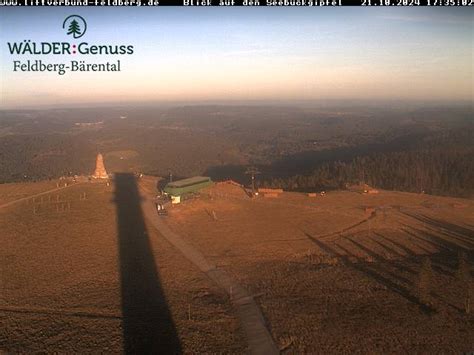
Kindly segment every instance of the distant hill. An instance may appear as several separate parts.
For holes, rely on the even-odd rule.
[[[177,176],[208,174],[215,179],[231,178],[248,184],[248,177],[243,173],[248,165],[256,165],[262,171],[261,180],[293,189],[339,186],[343,182],[365,179],[379,187],[415,191],[423,189],[439,194],[467,195],[471,192],[471,184],[464,182],[471,177],[472,167],[467,157],[471,152],[473,137],[472,108],[460,106],[427,108],[412,106],[405,108],[372,105],[368,107],[353,105],[311,107],[307,105],[299,107],[283,106],[204,105],[175,107],[113,107],[43,110],[0,111],[0,183],[39,180],[71,174],[88,174],[92,172],[97,151],[104,153],[106,166],[109,171],[138,171],[165,177],[170,171]],[[448,173],[432,174],[446,164],[450,166]],[[396,175],[383,173],[394,169],[398,171]],[[411,162],[416,159],[416,170]]]

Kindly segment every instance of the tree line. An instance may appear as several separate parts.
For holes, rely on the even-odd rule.
[[[371,186],[383,189],[432,194],[466,197],[474,196],[474,149],[472,141],[472,131],[445,135],[426,141],[415,149],[385,153],[374,153],[357,157],[349,161],[339,161],[327,162],[317,167],[310,175],[297,175],[286,178],[274,178],[263,181],[262,185],[269,187],[280,188],[292,191],[312,191],[336,189],[343,189],[349,184],[358,184],[365,183]]]

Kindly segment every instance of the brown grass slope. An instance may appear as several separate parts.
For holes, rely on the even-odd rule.
[[[474,321],[472,313],[466,314],[466,293],[473,288],[472,281],[459,278],[458,265],[462,254],[466,259],[472,274],[474,239],[474,201],[397,192],[382,191],[376,195],[366,195],[344,191],[331,192],[324,197],[309,198],[303,194],[285,193],[275,199],[258,198],[251,201],[238,187],[218,185],[202,193],[200,198],[188,201],[172,209],[168,220],[172,228],[190,241],[221,267],[234,275],[258,300],[271,330],[281,349],[290,353],[391,352],[416,352],[457,353],[471,351],[474,347]],[[421,265],[428,259],[431,265],[426,272]]]
[[[0,330],[0,349],[8,352],[117,353],[124,349],[124,314],[121,285],[124,281],[121,271],[118,236],[117,210],[114,185],[86,183],[72,187],[35,203],[28,200],[0,210],[0,226],[2,245],[0,249],[0,316],[2,320]],[[236,319],[226,296],[188,262],[145,222],[144,230],[147,234],[151,256],[156,268],[163,295],[163,302],[169,310],[182,351],[190,353],[217,352],[243,352],[245,348]],[[14,190],[38,192],[37,184],[19,184]],[[12,188],[11,184],[4,192],[0,185],[0,199],[10,198]],[[82,193],[86,193],[86,199],[81,199]],[[157,324],[156,330],[164,325]]]

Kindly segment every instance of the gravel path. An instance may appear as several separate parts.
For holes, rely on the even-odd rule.
[[[250,354],[278,354],[279,352],[266,326],[262,315],[252,296],[238,283],[229,276],[224,270],[220,269],[205,259],[204,255],[185,240],[177,234],[172,231],[160,216],[158,216],[152,199],[144,196],[142,202],[142,207],[144,215],[161,234],[166,239],[173,245],[189,260],[193,263],[211,279],[228,293],[236,310],[245,333],[248,343]]]

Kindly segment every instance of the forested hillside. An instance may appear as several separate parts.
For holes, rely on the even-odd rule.
[[[415,149],[405,150],[400,146],[400,151],[385,153],[374,152],[370,154],[357,157],[347,162],[337,161],[325,163],[315,169],[313,173],[308,175],[297,175],[284,179],[279,178],[265,180],[264,185],[292,190],[307,191],[344,188],[348,184],[366,183],[372,186],[384,189],[414,192],[424,192],[432,194],[470,197],[474,195],[474,148],[473,131],[468,129],[446,133],[421,141]]]
[[[41,180],[71,174],[92,174],[97,151],[103,153],[108,172],[137,172],[166,177],[171,171],[174,176],[210,175],[214,180],[233,179],[248,185],[250,177],[244,173],[249,166],[255,166],[263,173],[257,177],[259,183],[300,191],[337,188],[342,188],[347,184],[363,182],[380,188],[397,190],[461,196],[470,196],[473,192],[473,152],[474,132],[471,106],[436,107],[342,106],[298,107],[268,106],[210,106],[85,108],[81,109],[0,111],[0,183]]]
[[[0,183],[22,181],[34,181],[91,171],[94,167],[96,148],[85,136],[79,135],[53,134],[28,134],[24,135],[10,135],[0,138]]]

